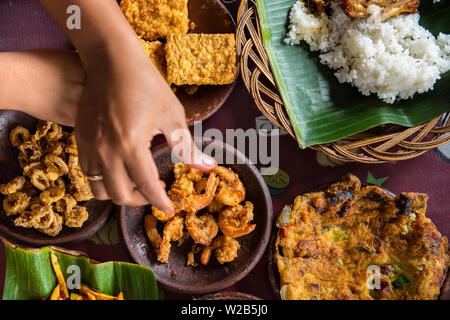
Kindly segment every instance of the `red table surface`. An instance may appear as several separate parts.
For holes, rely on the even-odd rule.
[[[427,214],[446,237],[450,236],[450,202],[448,198],[450,187],[449,175],[450,171],[450,145],[431,151],[415,159],[393,163],[371,165],[361,164],[338,164],[312,150],[301,150],[294,139],[284,134],[280,139],[280,168],[290,176],[290,185],[280,194],[272,197],[275,217],[284,205],[293,201],[296,195],[303,193],[314,187],[335,181],[348,172],[355,174],[365,183],[369,174],[377,179],[386,178],[383,187],[395,193],[406,191],[420,192],[428,194],[430,198]],[[34,48],[70,48],[70,44],[63,34],[48,16],[37,0],[0,0],[0,51],[24,50]],[[240,79],[230,98],[213,117],[203,122],[203,129],[216,128],[225,133],[226,129],[240,128],[244,129],[255,128],[257,124],[267,120],[260,114]],[[113,216],[104,228],[91,238],[68,248],[85,252],[92,258],[100,262],[113,260],[130,261],[126,249],[122,246],[117,227],[117,217]],[[265,255],[250,274],[227,290],[241,291],[266,299],[274,299],[269,286]],[[2,292],[5,272],[5,258],[3,246],[0,246],[0,297]],[[235,18],[239,4],[237,0],[223,1]],[[191,296],[165,292],[166,299],[191,299]]]

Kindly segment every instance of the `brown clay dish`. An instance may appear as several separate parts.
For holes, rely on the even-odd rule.
[[[276,250],[275,246],[279,230],[274,223],[270,240],[268,248],[268,256],[267,263],[269,280],[273,295],[275,299],[281,299],[280,294],[280,279],[276,259]],[[446,278],[441,288],[440,300],[450,300],[450,284],[449,275],[447,274]],[[313,189],[309,192],[315,192],[325,190],[328,188],[328,185],[324,185]],[[382,189],[388,194],[395,197],[395,194],[388,190],[383,188]]]
[[[232,285],[237,282],[249,273],[260,259],[266,249],[270,236],[272,220],[272,205],[269,192],[259,172],[248,160],[244,155],[230,146],[222,143],[209,141],[202,144],[204,148],[211,144],[223,150],[223,158],[226,159],[226,155],[233,155],[234,159],[233,163],[238,163],[237,158],[242,164],[224,165],[233,169],[239,176],[246,188],[247,194],[245,198],[254,204],[254,219],[251,223],[256,223],[256,229],[251,233],[238,239],[241,246],[235,261],[221,265],[213,258],[207,266],[200,265],[196,267],[186,266],[186,256],[194,242],[186,241],[179,247],[173,242],[168,264],[158,262],[156,253],[146,237],[144,226],[144,214],[151,212],[149,207],[132,207],[122,206],[120,216],[120,226],[125,246],[134,260],[139,264],[151,267],[160,285],[168,290],[186,294],[202,294],[219,291]],[[173,173],[174,164],[171,159],[170,148],[166,145],[161,145],[153,150],[153,156],[159,172],[160,177],[169,187],[174,180]]]
[[[0,234],[9,240],[12,241],[36,247],[50,245],[72,244],[88,238],[98,231],[105,223],[113,206],[111,202],[107,201],[90,200],[83,204],[89,210],[89,219],[83,224],[82,228],[69,228],[64,226],[60,234],[55,237],[51,237],[41,233],[34,229],[23,228],[14,226],[13,218],[5,216],[5,214],[0,204]],[[9,137],[10,131],[17,126],[21,125],[33,131],[38,120],[30,116],[20,112],[14,111],[2,111],[0,115],[0,184],[7,182],[22,172],[17,159],[18,154],[18,150],[11,145]],[[4,196],[0,196],[0,202],[3,201]]]
[[[229,96],[234,87],[235,82],[228,85],[211,85],[199,86],[198,91],[192,95],[188,95],[185,91],[184,87],[177,87],[176,92],[177,97],[185,108],[187,121],[189,126],[193,125],[195,121],[201,121],[205,120],[217,112]],[[219,0],[188,0],[189,19],[195,23],[195,29],[190,33],[206,33],[210,34],[217,33],[235,33],[236,29],[235,23],[231,15],[223,3]]]

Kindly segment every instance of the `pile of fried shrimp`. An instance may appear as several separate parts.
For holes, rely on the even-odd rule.
[[[168,192],[168,196],[175,208],[174,213],[168,214],[153,206],[150,213],[145,216],[145,228],[147,236],[152,246],[157,249],[157,260],[163,263],[168,263],[172,241],[178,241],[178,245],[190,238],[194,241],[191,250],[187,255],[187,265],[194,266],[198,265],[195,261],[195,255],[201,252],[200,260],[203,265],[207,265],[213,252],[217,261],[221,264],[234,261],[237,257],[240,245],[236,238],[249,234],[255,229],[256,224],[250,224],[253,219],[253,203],[245,201],[246,191],[244,186],[238,175],[230,169],[222,166],[216,166],[210,173],[204,173],[181,162],[175,165],[174,170],[175,180]],[[162,238],[157,228],[158,221],[164,223]]]
[[[78,202],[90,200],[93,196],[89,184],[78,163],[78,152],[74,134],[63,131],[62,127],[55,123],[47,121],[41,121],[37,124],[35,133],[31,134],[28,129],[21,126],[14,128],[10,133],[10,140],[13,146],[19,149],[18,160],[23,172],[12,180],[0,186],[0,191],[5,197],[3,201],[3,208],[6,216],[17,216],[14,221],[15,226],[27,228],[34,228],[43,233],[52,236],[59,235],[64,223],[67,227],[80,228],[88,218],[88,212],[85,207],[78,205]]]

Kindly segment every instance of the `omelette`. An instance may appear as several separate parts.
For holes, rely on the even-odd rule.
[[[297,197],[292,206],[285,206],[277,219],[278,232],[276,242],[275,256],[280,278],[280,294],[282,299],[295,300],[313,300],[360,299],[369,300],[392,299],[438,299],[441,287],[445,279],[449,262],[447,237],[441,235],[432,222],[425,215],[428,197],[424,194],[416,193],[402,193],[395,198],[377,186],[367,186],[362,188],[359,179],[352,175],[347,175],[324,191],[305,194]]]

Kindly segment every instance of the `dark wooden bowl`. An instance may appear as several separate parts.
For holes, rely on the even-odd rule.
[[[200,86],[194,95],[188,95],[185,91],[184,87],[177,87],[176,94],[179,99],[185,108],[187,121],[190,126],[196,121],[201,121],[205,120],[217,112],[227,99],[234,88],[235,82],[227,85],[210,85]],[[220,0],[188,0],[189,19],[195,23],[195,28],[191,33],[206,33],[210,34],[217,33],[235,33],[236,26],[231,14],[225,6]]]
[[[197,298],[197,300],[262,300],[262,299],[246,293],[228,291],[224,291],[222,292],[214,293],[202,296]]]
[[[276,226],[274,220],[272,232],[268,248],[268,257],[267,262],[269,282],[275,299],[281,299],[280,294],[280,278],[277,266],[276,257],[276,241],[278,234],[279,230]],[[449,275],[447,274],[446,278],[441,288],[440,300],[450,300],[450,284]],[[324,186],[321,186],[313,189],[309,192],[315,192],[324,190],[328,188],[328,185]],[[381,187],[386,193],[394,197],[397,196],[390,191],[386,189]]]
[[[251,233],[238,239],[241,246],[237,259],[221,266],[213,257],[207,266],[203,266],[200,262],[198,267],[186,266],[186,258],[192,244],[192,240],[186,241],[179,247],[173,241],[168,264],[158,262],[155,251],[147,239],[144,228],[144,214],[151,212],[149,207],[129,207],[125,206],[121,208],[120,223],[124,243],[132,258],[139,264],[151,267],[154,272],[159,283],[168,290],[186,294],[201,294],[219,291],[232,285],[248,274],[254,267],[264,253],[270,237],[272,214],[272,205],[269,191],[258,170],[246,159],[244,155],[230,146],[222,143],[209,141],[204,143],[203,147],[208,145],[223,149],[224,158],[228,155],[232,155],[235,163],[238,158],[241,164],[231,164],[226,166],[232,168],[240,177],[247,190],[246,200],[251,201],[254,205],[254,222],[257,228]],[[153,149],[153,155],[161,178],[169,187],[173,181],[173,164],[169,147],[165,144]]]
[[[89,219],[83,224],[82,228],[69,228],[64,226],[59,235],[52,237],[41,233],[37,230],[17,227],[13,223],[14,217],[7,217],[4,212],[2,206],[0,205],[0,233],[7,239],[11,241],[36,247],[50,245],[72,244],[88,238],[98,231],[105,223],[113,207],[112,202],[106,201],[91,200],[84,203],[89,212]],[[17,160],[18,150],[10,144],[9,134],[12,129],[19,125],[26,127],[33,133],[38,120],[21,112],[13,111],[0,111],[0,185],[23,173]],[[1,194],[0,199],[0,204],[5,197]]]

